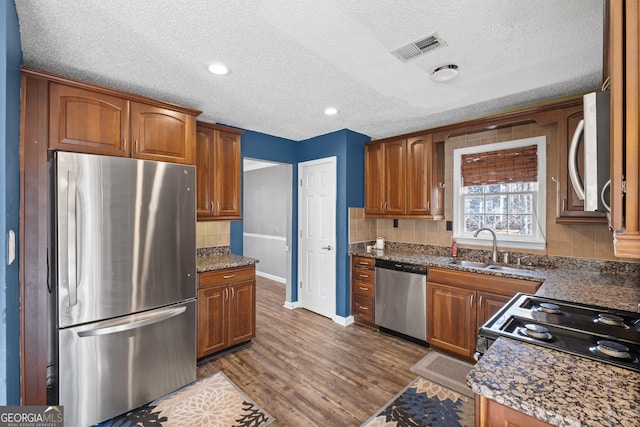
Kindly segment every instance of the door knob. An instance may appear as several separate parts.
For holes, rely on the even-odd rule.
[[[320,248],[323,249],[328,250],[332,250],[332,246],[330,245],[329,245],[325,247]]]

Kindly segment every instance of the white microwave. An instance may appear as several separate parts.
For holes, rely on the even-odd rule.
[[[570,179],[576,193],[580,199],[584,201],[584,211],[610,212],[610,98],[609,91],[587,93],[583,98],[584,106],[584,119],[580,121],[573,136],[568,155],[568,167]],[[579,142],[583,140],[583,170],[581,175],[578,166]]]

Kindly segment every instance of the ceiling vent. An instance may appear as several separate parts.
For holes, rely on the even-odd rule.
[[[433,50],[447,45],[446,42],[441,39],[437,33],[433,33],[414,42],[410,43],[391,52],[401,60],[405,62],[416,57]]]

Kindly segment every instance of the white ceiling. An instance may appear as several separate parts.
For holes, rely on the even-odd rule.
[[[377,0],[270,0],[266,1],[154,0],[16,0],[25,65],[202,110],[199,120],[216,122],[296,140],[300,140],[346,128],[377,138],[400,134],[490,114],[536,102],[594,90],[601,86],[602,62],[603,0],[419,0],[399,1]],[[436,31],[447,45],[404,63],[389,52]],[[433,68],[448,63],[458,64],[460,73],[454,80],[440,84],[429,79]],[[209,63],[222,61],[232,70],[227,76],[215,76],[206,71]],[[340,110],[337,116],[325,116],[322,111],[329,105]]]

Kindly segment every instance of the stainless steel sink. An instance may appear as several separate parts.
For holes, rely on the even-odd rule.
[[[503,265],[487,264],[489,263],[482,262],[465,260],[456,259],[445,262],[448,264],[458,265],[463,267],[488,270],[501,271],[506,273],[527,274],[531,274],[531,269],[511,267]]]
[[[488,267],[490,265],[489,264],[482,262],[471,261],[465,260],[456,259],[446,262],[449,264],[460,265],[458,266],[473,268],[483,269]]]
[[[520,268],[511,267],[499,265],[489,265],[485,268],[488,270],[504,271],[505,272],[521,274],[530,274],[531,270]]]

